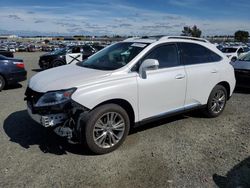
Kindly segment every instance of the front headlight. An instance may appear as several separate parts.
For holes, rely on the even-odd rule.
[[[64,103],[70,100],[71,99],[71,95],[75,92],[76,88],[71,88],[73,89],[64,90],[49,92],[45,93],[37,102],[35,105],[35,107],[43,107],[55,105]]]

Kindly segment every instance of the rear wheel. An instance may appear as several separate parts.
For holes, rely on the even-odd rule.
[[[212,118],[215,117],[219,116],[223,111],[226,105],[227,99],[227,91],[224,86],[218,85],[212,90],[212,91],[209,97],[207,105],[205,109],[204,108],[205,115]]]
[[[53,67],[57,67],[60,66],[65,65],[65,62],[64,62],[60,60],[57,60],[53,61],[52,65]]]
[[[0,75],[0,91],[5,87],[6,83],[6,82],[3,76]]]
[[[111,152],[118,148],[123,142],[127,136],[129,131],[130,125],[129,117],[127,113],[123,108],[118,105],[114,104],[107,104],[98,107],[89,113],[88,117],[85,119],[80,117],[78,122],[82,130],[82,135],[83,141],[87,146],[90,150],[96,154],[103,154]]]

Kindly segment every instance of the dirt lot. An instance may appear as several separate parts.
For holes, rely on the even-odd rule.
[[[217,187],[221,187],[241,185],[250,186],[250,91],[242,90],[235,92],[221,117],[214,119],[207,119],[195,113],[175,117],[134,129],[122,146],[114,152],[106,155],[94,156],[81,146],[68,144],[54,135],[48,136],[45,130],[29,118],[23,98],[27,82],[23,82],[18,85],[12,86],[0,93],[0,146],[1,150],[0,161],[0,187],[126,187]],[[17,53],[16,56],[24,59],[29,78],[38,72],[38,58],[41,53]]]

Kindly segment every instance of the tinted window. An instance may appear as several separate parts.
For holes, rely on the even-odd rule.
[[[237,48],[223,48],[222,51],[224,53],[235,53],[237,50]]]
[[[208,49],[207,48],[197,44],[189,43],[180,43],[179,46],[181,50],[182,54],[182,59],[184,63],[184,64],[188,65],[193,64],[199,64],[203,63],[216,62],[221,60],[222,58],[217,54]]]
[[[75,47],[73,48],[72,49],[72,53],[80,53],[80,47]]]
[[[166,45],[158,47],[152,50],[152,52],[144,58],[144,60],[149,59],[157,59],[159,62],[159,68],[164,68],[178,66],[179,64],[178,57],[177,48],[175,44],[169,44],[171,45]]]
[[[82,46],[83,52],[88,53],[92,53],[92,51],[91,47],[87,46],[83,46],[83,48]]]

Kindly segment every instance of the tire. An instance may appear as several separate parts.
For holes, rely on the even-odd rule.
[[[0,75],[0,92],[3,88],[4,90],[4,88],[6,84],[6,82],[3,76]]]
[[[105,154],[111,152],[115,150],[123,143],[127,136],[129,132],[130,126],[130,122],[129,117],[127,113],[123,108],[118,105],[114,104],[107,104],[98,107],[93,110],[84,116],[80,115],[77,123],[77,127],[80,127],[81,131],[82,142],[89,148],[89,150],[96,154]],[[108,123],[108,117],[111,119],[113,118],[114,121],[109,121],[111,123]],[[114,125],[118,125],[115,127]]]
[[[207,117],[212,118],[218,117],[224,110],[226,105],[227,99],[228,96],[227,91],[224,86],[220,85],[216,85],[218,86],[215,86],[211,93],[209,97],[208,102],[205,109],[204,108],[204,113]]]
[[[65,62],[60,60],[56,60],[52,62],[52,67],[56,67],[60,66],[65,65]]]

